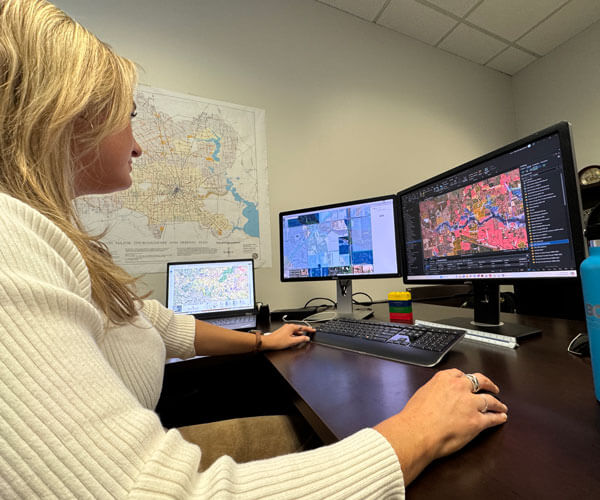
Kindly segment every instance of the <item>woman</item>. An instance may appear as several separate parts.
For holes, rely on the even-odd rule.
[[[505,422],[507,407],[490,394],[476,394],[475,384],[494,394],[499,389],[481,373],[469,379],[456,369],[438,373],[413,396],[403,411],[371,429],[365,429],[332,446],[239,465],[226,455],[202,472],[198,472],[202,447],[185,440],[177,429],[165,431],[153,410],[160,394],[165,357],[248,352],[257,349],[282,349],[308,340],[301,325],[287,325],[260,340],[254,335],[217,328],[184,316],[176,316],[155,301],[144,301],[133,292],[134,279],[117,266],[100,240],[85,233],[73,208],[73,198],[83,194],[112,192],[130,187],[131,158],[143,154],[131,131],[130,119],[135,113],[132,97],[136,76],[135,67],[45,0],[0,0],[0,233],[0,415],[2,422],[0,493],[3,497],[53,496],[58,497],[190,496],[207,497],[236,495],[253,498],[297,496],[327,498],[403,496],[405,486],[432,460],[457,450],[484,429]]]

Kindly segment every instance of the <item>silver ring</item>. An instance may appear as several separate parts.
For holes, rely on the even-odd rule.
[[[485,404],[484,408],[479,410],[482,413],[486,413],[488,410],[488,404],[487,400],[482,393],[480,396],[484,401],[484,405]]]
[[[477,393],[479,391],[480,387],[477,377],[473,374],[465,374],[465,378],[466,376],[472,384],[472,391],[473,393]]]

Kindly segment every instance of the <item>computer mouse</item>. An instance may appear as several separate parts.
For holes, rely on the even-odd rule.
[[[577,355],[586,357],[590,356],[589,343],[589,339],[588,335],[584,334],[579,334],[573,339],[569,345],[568,350],[570,352]]]
[[[305,347],[305,346],[309,344],[309,342],[303,342],[296,344],[292,346],[291,345],[291,349],[301,349]]]

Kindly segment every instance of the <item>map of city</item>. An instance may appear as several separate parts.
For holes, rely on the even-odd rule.
[[[371,218],[366,207],[354,207],[350,209],[332,209],[323,213],[300,216],[289,220],[284,228],[284,246],[292,251],[284,256],[284,268],[290,277],[319,277],[347,273],[358,274],[373,273],[373,250],[371,246]]]
[[[248,270],[247,266],[225,267],[216,267],[201,269],[183,269],[177,270],[173,278],[173,284],[172,288],[175,292],[172,308],[175,312],[181,312],[198,311],[198,306],[203,305],[202,312],[218,311],[227,308],[248,308],[253,306],[253,299],[250,288]],[[203,303],[198,304],[200,297]]]
[[[474,184],[420,202],[420,218],[424,258],[442,257],[528,248],[528,243],[524,208],[519,169],[515,169],[510,171]]]
[[[271,264],[271,254],[265,131],[263,110],[140,86],[136,94],[137,116],[132,122],[134,133],[143,150],[142,157],[133,160],[132,187],[125,191],[103,196],[89,196],[78,199],[77,206],[86,228],[98,234],[108,228],[104,241],[118,263],[132,273],[163,272],[167,261],[246,258],[253,257],[258,267]]]

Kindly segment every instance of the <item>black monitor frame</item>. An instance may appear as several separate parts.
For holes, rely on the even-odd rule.
[[[443,323],[474,329],[482,329],[505,335],[520,337],[538,332],[516,325],[505,325],[500,320],[500,303],[499,284],[514,284],[527,281],[537,280],[542,288],[544,282],[557,279],[572,283],[579,279],[579,265],[586,255],[585,242],[583,234],[581,200],[570,125],[568,122],[561,122],[523,138],[404,190],[398,193],[399,249],[404,284],[452,284],[470,282],[474,289],[474,321],[460,320],[456,318]],[[421,189],[457,175],[509,152],[514,151],[554,134],[558,134],[564,177],[570,233],[575,261],[576,276],[532,277],[531,276],[502,278],[496,276],[479,278],[471,276],[467,279],[425,279],[411,278],[408,271],[406,228],[403,213],[403,197]]]
[[[336,304],[337,312],[336,317],[344,317],[363,318],[372,314],[372,310],[353,310],[352,297],[352,280],[360,279],[398,278],[400,274],[400,259],[398,250],[399,238],[397,214],[397,198],[395,194],[375,197],[297,209],[279,213],[280,272],[280,281],[287,282],[330,281],[335,279],[337,300]],[[284,219],[287,217],[308,212],[328,210],[350,206],[376,202],[389,200],[392,204],[392,210],[394,221],[394,235],[396,266],[396,273],[388,273],[343,274],[323,276],[289,277],[284,276]],[[306,319],[315,321],[321,319],[329,319],[332,315],[322,317],[311,317]]]

